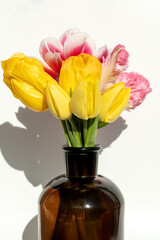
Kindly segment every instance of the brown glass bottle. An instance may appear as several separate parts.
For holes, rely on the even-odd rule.
[[[66,174],[53,179],[45,188],[42,193],[39,200],[39,240],[123,240],[123,229],[124,207],[124,200],[120,191],[112,181],[100,175],[97,176],[98,159],[100,146],[90,148],[75,148],[63,147],[66,164]]]

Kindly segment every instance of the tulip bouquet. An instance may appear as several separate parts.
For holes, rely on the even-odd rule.
[[[128,65],[128,59],[129,55],[124,46],[119,44],[113,50],[109,52],[106,45],[97,50],[94,41],[85,33],[83,33],[76,29],[70,29],[61,36],[59,40],[55,38],[48,38],[43,40],[40,45],[40,55],[44,58],[42,62],[36,58],[28,57],[21,53],[17,53],[7,60],[1,62],[4,73],[4,82],[10,89],[15,97],[19,99],[29,108],[34,111],[45,111],[49,109],[55,117],[61,120],[68,147],[91,147],[95,145],[96,141],[97,130],[116,120],[120,115],[124,109],[133,109],[142,103],[145,97],[151,90],[149,82],[141,75],[135,72],[124,72]]]

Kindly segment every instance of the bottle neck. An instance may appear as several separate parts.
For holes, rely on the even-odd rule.
[[[75,148],[63,146],[64,154],[65,158],[66,170],[66,176],[70,178],[94,178],[97,174],[98,166],[98,162],[99,152],[101,149],[102,148],[98,146],[87,148]]]

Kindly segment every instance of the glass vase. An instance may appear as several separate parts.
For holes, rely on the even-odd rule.
[[[44,189],[39,200],[39,240],[123,240],[124,200],[120,191],[114,183],[108,179],[100,175],[97,175],[98,159],[101,147],[97,146],[89,148],[72,148],[63,146],[65,162],[66,164],[66,173],[53,179]]]

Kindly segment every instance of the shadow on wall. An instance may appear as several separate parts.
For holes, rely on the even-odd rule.
[[[58,174],[63,172],[64,166],[63,167],[62,151],[60,151],[61,145],[65,142],[65,138],[61,129],[60,121],[59,121],[52,116],[48,110],[48,112],[40,113],[34,112],[26,108],[21,107],[16,115],[18,120],[24,125],[24,128],[14,126],[7,122],[0,126],[0,133],[1,137],[0,144],[2,154],[9,165],[18,170],[24,171],[24,173],[29,182],[33,184],[33,186],[37,186],[41,184],[43,186],[54,176]]]
[[[31,219],[31,220],[27,225],[23,233],[22,240],[38,240],[38,216],[35,216],[35,217]]]
[[[14,126],[8,122],[0,125],[0,146],[2,154],[7,163],[12,167],[18,170],[23,171],[26,177],[30,183],[34,186],[42,185],[43,187],[54,177],[64,172],[64,168],[63,153],[60,149],[61,149],[61,145],[65,143],[65,139],[63,131],[61,125],[60,121],[56,119],[51,115],[49,111],[42,113],[34,112],[26,108],[20,107],[18,113],[16,113],[17,118],[24,126],[24,128]],[[98,131],[97,143],[101,145],[103,149],[110,146],[112,142],[116,140],[123,130],[127,128],[125,121],[120,117],[117,121]],[[37,231],[37,216],[35,216],[28,224],[25,229],[23,235],[23,240],[38,240]]]

